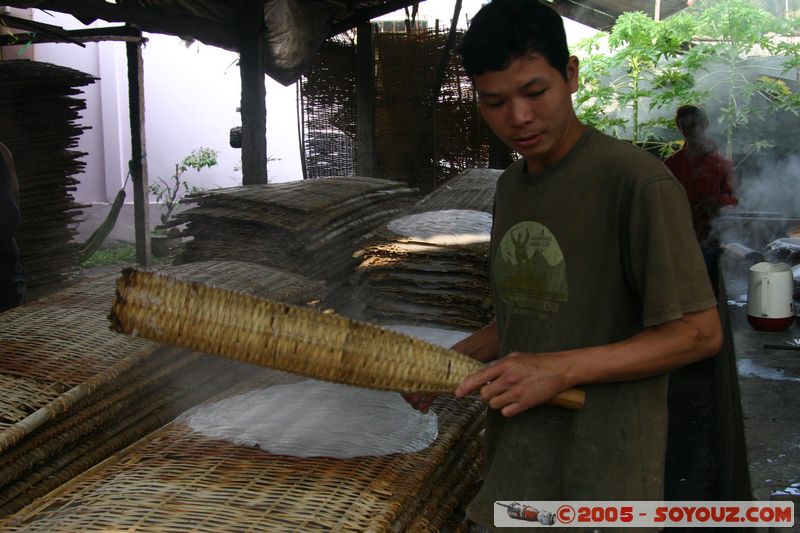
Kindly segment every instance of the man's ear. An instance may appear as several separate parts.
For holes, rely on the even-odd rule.
[[[578,88],[579,60],[576,56],[570,56],[568,60],[566,71],[567,75],[567,83],[570,89],[570,92],[573,93],[577,92]]]

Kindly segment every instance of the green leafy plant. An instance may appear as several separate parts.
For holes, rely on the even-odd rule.
[[[161,230],[168,223],[176,207],[180,204],[182,199],[186,194],[199,192],[205,189],[198,186],[190,186],[185,175],[190,168],[198,172],[204,168],[211,168],[218,164],[218,151],[208,148],[200,147],[183,158],[180,163],[176,163],[174,174],[165,179],[160,177],[156,178],[157,182],[150,185],[149,190],[162,207],[162,212],[160,216]]]
[[[608,133],[640,143],[655,143],[666,156],[680,145],[680,136],[672,120],[676,106],[687,103],[703,103],[719,109],[717,119],[724,130],[725,150],[732,159],[735,152],[746,155],[774,146],[770,139],[757,139],[744,146],[736,138],[736,132],[756,121],[766,122],[780,113],[800,114],[800,96],[778,77],[800,66],[800,45],[785,37],[797,32],[797,22],[772,15],[749,0],[702,0],[693,7],[661,21],[653,20],[643,13],[627,13],[620,16],[609,34],[599,34],[578,44],[576,52],[581,59],[581,83],[575,99],[578,118]],[[776,59],[770,63],[752,60],[754,55]]]
[[[634,142],[648,142],[657,137],[658,128],[669,127],[664,116],[651,111],[672,106],[692,93],[693,77],[682,70],[680,62],[685,45],[691,38],[695,25],[691,17],[677,14],[666,21],[655,21],[641,11],[621,14],[609,35],[599,34],[578,44],[577,51],[581,58],[582,83],[576,96],[576,101],[579,117],[586,122],[617,136],[627,135]]]
[[[736,129],[751,127],[753,121],[764,121],[774,113],[788,111],[797,116],[800,102],[784,82],[768,74],[781,75],[796,67],[800,53],[797,45],[781,37],[793,35],[798,27],[792,21],[774,15],[762,9],[749,0],[707,0],[699,5],[698,22],[703,40],[687,54],[696,57],[699,84],[705,82],[709,96],[720,104],[719,122],[724,126],[725,149],[729,157],[733,157]],[[779,57],[784,60],[780,66],[753,63],[747,59],[755,55],[766,57]],[[759,140],[747,147],[748,154],[772,146],[768,140]]]

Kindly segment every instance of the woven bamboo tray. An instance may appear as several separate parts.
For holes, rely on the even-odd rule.
[[[35,463],[24,475],[0,488],[0,517],[13,513],[111,455],[162,426],[190,407],[246,378],[253,371],[244,365],[207,356],[188,355],[186,363],[193,363],[186,373],[171,373],[169,382],[158,384],[136,392],[124,405],[118,407],[113,398],[99,400],[94,403],[94,407],[116,412],[106,424],[93,413],[88,413],[88,417],[77,416],[85,419],[80,425],[37,448],[25,447],[31,449],[37,456],[48,455],[45,459]],[[142,376],[144,381],[148,381],[148,376]],[[88,426],[89,431],[83,435]]]
[[[485,169],[469,169],[435,190],[405,212],[410,218],[398,217],[375,232],[369,241],[355,253],[360,261],[353,277],[364,289],[367,295],[363,309],[357,316],[363,318],[418,324],[433,323],[457,329],[480,329],[492,320],[488,274],[489,241],[447,240],[430,235],[448,235],[448,230],[462,229],[467,234],[477,233],[475,224],[490,217],[495,188],[500,171]],[[451,211],[449,215],[443,213],[445,223],[417,215]],[[336,293],[335,298],[347,297]]]
[[[8,532],[136,531],[165,533],[191,531],[198,533],[253,532],[368,531],[382,532],[406,530],[397,520],[409,507],[418,508],[406,520],[409,524],[422,515],[424,502],[415,502],[415,497],[421,490],[434,495],[437,482],[447,480],[455,489],[472,469],[458,459],[463,449],[456,444],[472,440],[466,430],[479,422],[484,409],[479,401],[460,402],[442,397],[432,407],[439,417],[439,436],[429,448],[415,453],[349,459],[301,458],[273,455],[255,448],[242,447],[195,434],[182,422],[171,423],[0,523],[2,530]],[[449,460],[453,466],[437,477],[433,474]],[[434,515],[426,514],[422,519],[439,520]]]
[[[374,389],[439,394],[452,392],[467,376],[484,367],[481,363],[462,354],[398,333],[333,314],[327,314],[196,283],[182,281],[149,272],[126,269],[117,283],[117,295],[110,317],[113,329],[131,335],[138,335],[149,339],[324,380]],[[555,397],[550,403],[579,409],[583,402],[583,392],[571,389]]]
[[[0,500],[0,516],[18,508],[84,469],[164,423],[184,408],[194,405],[229,384],[226,377],[234,367],[248,368],[243,364],[211,358],[214,370],[198,362],[198,357],[210,358],[174,348],[164,351],[154,342],[119,336],[108,330],[105,314],[113,298],[116,273],[88,280],[0,315]],[[271,269],[243,263],[212,261],[189,266],[167,268],[173,275],[206,281],[214,279],[231,287],[301,303],[317,298],[323,284]],[[157,399],[175,395],[172,391],[183,377],[197,373],[193,383],[181,385],[184,390],[159,416],[152,415],[150,423],[141,422],[136,430],[126,430],[114,438],[103,436],[109,427],[127,424],[140,417],[153,396]],[[240,371],[244,375],[252,372],[252,368]]]

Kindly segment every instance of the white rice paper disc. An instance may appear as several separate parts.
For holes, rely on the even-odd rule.
[[[273,454],[307,457],[328,457],[345,458],[415,452],[427,447],[436,439],[438,431],[437,418],[433,412],[422,414],[414,409],[397,393],[365,389],[308,379],[298,383],[277,385],[254,390],[195,408],[182,417],[194,431],[208,437],[225,440],[244,446],[256,446]]]
[[[448,349],[471,334],[471,332],[458,330],[422,326],[401,324],[381,324],[381,327],[400,333],[408,335]]]
[[[492,224],[492,215],[483,211],[471,210],[438,210],[409,215],[391,221],[387,226],[389,230],[401,237],[415,241],[441,245],[456,245],[489,242]]]

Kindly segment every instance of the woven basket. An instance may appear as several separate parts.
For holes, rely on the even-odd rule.
[[[333,314],[327,314],[192,282],[185,282],[149,272],[126,269],[117,282],[117,293],[110,317],[113,329],[129,334],[319,379],[374,389],[438,394],[451,392],[469,375],[484,367],[481,363],[462,354],[395,332]],[[567,407],[579,408],[583,403],[582,391],[565,391],[550,402]]]

